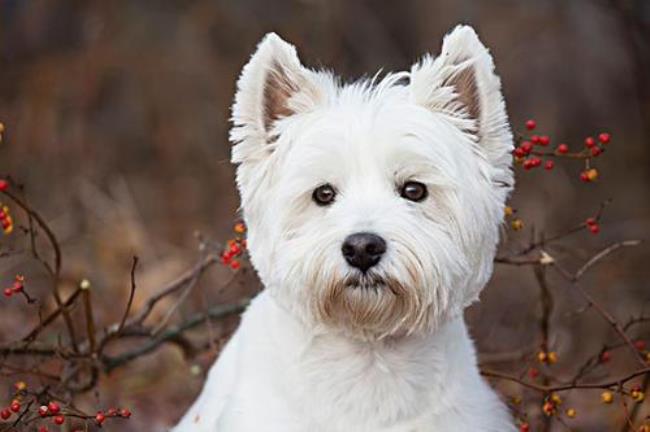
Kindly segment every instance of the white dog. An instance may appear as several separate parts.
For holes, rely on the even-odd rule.
[[[471,27],[459,26],[445,37],[440,57],[426,56],[409,71],[344,85],[330,73],[303,68],[293,47],[272,33],[265,37],[241,74],[233,108],[233,162],[238,164],[237,178],[248,235],[251,259],[265,286],[244,315],[240,326],[213,367],[200,397],[174,430],[178,432],[316,432],[515,431],[507,409],[478,373],[475,351],[461,314],[466,306],[475,301],[491,274],[505,200],[513,185],[511,166],[512,139],[500,86],[491,56]]]

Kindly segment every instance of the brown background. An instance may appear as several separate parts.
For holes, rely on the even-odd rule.
[[[615,199],[605,214],[600,236],[582,233],[550,251],[571,269],[607,242],[627,238],[646,238],[650,224],[650,141],[650,3],[642,0],[517,1],[513,0],[362,1],[324,0],[136,1],[0,0],[0,119],[7,127],[0,149],[0,174],[11,173],[23,182],[34,205],[41,210],[61,238],[66,256],[65,271],[73,278],[89,277],[95,288],[99,323],[107,324],[117,320],[128,291],[128,273],[132,254],[142,257],[139,279],[143,297],[182,271],[197,256],[195,230],[218,241],[228,238],[238,205],[227,139],[229,109],[238,73],[264,32],[274,31],[296,44],[306,65],[330,67],[350,80],[378,71],[407,69],[421,54],[438,51],[443,34],[459,22],[473,24],[493,54],[502,79],[511,119],[517,130],[529,116],[537,119],[542,132],[578,148],[584,137],[605,130],[614,135],[610,150],[596,163],[602,174],[597,186],[579,183],[580,162],[560,164],[553,173],[518,171],[518,187],[512,201],[527,225],[550,234],[584,220],[606,197]],[[172,347],[103,379],[98,395],[89,395],[85,403],[120,403],[130,405],[137,415],[122,430],[154,430],[178,417],[199,389],[202,377],[191,374],[190,363],[206,367],[215,352],[186,364]],[[536,347],[538,304],[531,270],[499,267],[482,303],[468,311],[472,332],[484,354]],[[587,285],[622,320],[641,311],[650,298],[647,281],[650,250],[646,245],[611,258],[588,278]],[[559,374],[613,335],[592,312],[576,313],[583,303],[566,285],[552,277],[558,306],[554,316],[552,345],[560,353]],[[255,281],[225,293],[213,288],[231,274],[226,268],[212,270],[180,314],[255,290]],[[597,408],[598,393],[572,395],[584,431],[610,430],[606,419],[621,421],[616,407]],[[5,342],[30,323],[28,307],[10,305],[0,299],[0,336]],[[23,256],[0,260],[0,281],[7,284],[17,271],[25,272],[34,287],[45,275]],[[506,248],[525,242],[529,229],[509,236]],[[629,365],[622,361],[611,366],[621,372]],[[0,377],[0,387],[7,388],[12,378]],[[10,239],[0,238],[3,247],[15,246]]]

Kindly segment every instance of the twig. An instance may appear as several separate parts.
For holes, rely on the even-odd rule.
[[[104,365],[105,372],[108,372],[146,354],[150,353],[166,342],[172,341],[184,332],[200,325],[208,320],[221,319],[225,317],[241,313],[249,303],[248,298],[232,304],[215,306],[211,308],[205,313],[196,314],[181,324],[165,331],[138,348],[115,357],[111,357],[105,356],[101,359]]]
[[[138,263],[139,260],[137,256],[133,256],[132,266],[130,274],[131,286],[129,298],[127,305],[122,318],[118,327],[117,332],[118,334],[122,332],[123,329],[131,309],[134,296],[136,289],[136,283],[135,274]]]
[[[164,288],[157,294],[151,297],[146,303],[140,312],[126,324],[142,324],[149,315],[160,300],[174,293],[185,286],[189,282],[193,280],[198,274],[202,274],[208,267],[218,262],[218,258],[216,255],[210,254],[191,269]]]
[[[620,378],[599,383],[574,383],[554,385],[541,385],[530,382],[513,375],[487,369],[482,369],[481,374],[487,377],[505,380],[517,383],[527,388],[546,394],[554,392],[559,392],[576,389],[610,389],[614,388],[622,383],[626,383],[635,378],[643,375],[650,374],[650,367],[639,369]]]

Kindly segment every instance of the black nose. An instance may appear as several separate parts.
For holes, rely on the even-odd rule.
[[[342,246],[342,253],[347,262],[352,266],[358,268],[364,273],[370,268],[378,263],[386,250],[386,242],[379,236],[372,233],[363,232],[350,235],[346,238]]]

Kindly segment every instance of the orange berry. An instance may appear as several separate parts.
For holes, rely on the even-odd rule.
[[[553,415],[555,411],[555,407],[553,403],[549,401],[548,401],[544,403],[542,409],[543,413],[547,416],[551,416]]]
[[[522,229],[523,229],[524,225],[523,221],[521,219],[517,218],[518,219],[514,219],[511,223],[511,226],[513,230],[518,231]]]
[[[611,391],[605,391],[601,393],[601,401],[606,404],[611,404],[614,398],[614,397]]]
[[[633,390],[632,389],[631,395],[634,401],[635,400],[637,402],[642,402],[644,399],[644,394],[641,390],[637,389]]]
[[[555,405],[561,405],[563,401],[560,396],[556,393],[552,393],[554,394],[551,394],[550,399],[553,403]]]
[[[597,180],[599,176],[599,175],[598,171],[594,168],[590,168],[586,173],[588,180],[592,182]]]

